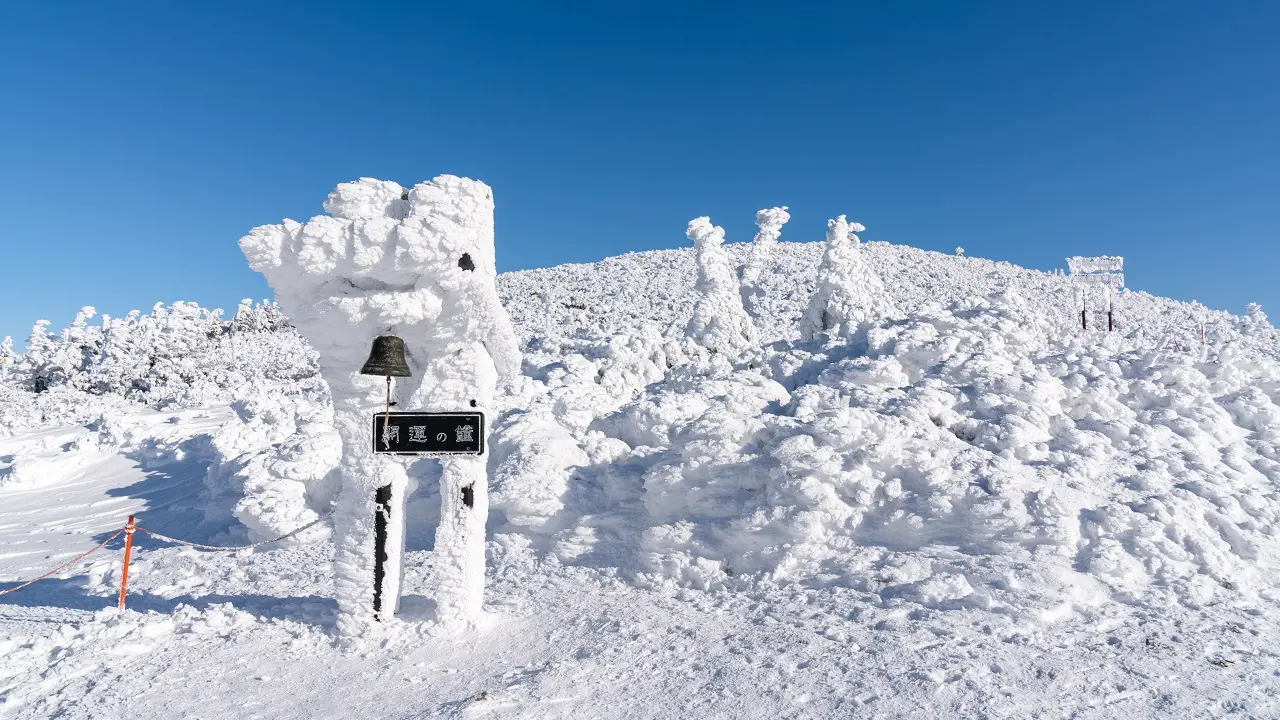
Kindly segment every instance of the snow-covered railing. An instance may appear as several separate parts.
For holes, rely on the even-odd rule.
[[[332,517],[331,512],[278,537],[243,546],[212,546],[174,538],[155,532],[136,524],[134,515],[129,516],[126,525],[92,548],[30,580],[24,581],[13,587],[0,590],[0,596],[15,592],[54,575],[78,563],[94,553],[104,548],[123,534],[125,538],[118,609],[124,610],[127,591],[128,575],[135,531],[141,531],[160,540],[208,551],[223,552],[235,552],[253,549],[288,539]]]

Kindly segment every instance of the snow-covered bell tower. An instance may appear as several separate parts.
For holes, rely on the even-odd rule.
[[[321,374],[331,390],[343,453],[337,470],[342,484],[334,519],[336,550],[335,584],[340,613],[338,628],[343,637],[361,636],[377,625],[374,610],[374,496],[377,489],[390,487],[386,572],[381,579],[382,619],[389,618],[400,596],[407,474],[401,457],[374,454],[372,416],[386,406],[384,379],[359,374],[374,339],[387,334],[403,338],[411,374],[397,387],[398,408],[425,411],[480,411],[492,418],[494,393],[501,378],[519,373],[520,356],[517,338],[497,295],[492,190],[482,182],[446,175],[407,189],[393,182],[365,178],[337,186],[322,205],[327,213],[302,224],[290,220],[255,228],[239,241],[252,269],[264,274],[289,319],[318,352]],[[435,545],[437,618],[444,624],[473,622],[479,616],[483,595],[485,523],[488,509],[485,456],[443,458],[441,519]]]

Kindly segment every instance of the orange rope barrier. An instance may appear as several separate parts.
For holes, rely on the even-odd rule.
[[[96,546],[37,577],[10,588],[0,590],[0,595],[5,595],[24,588],[49,577],[77,563],[95,552],[102,549],[124,533],[126,539],[121,577],[121,586],[119,598],[119,608],[123,610],[125,605],[129,567],[135,530],[139,530],[161,540],[189,546],[204,550],[230,552],[250,549],[287,539],[326,520],[330,515],[322,516],[279,537],[244,546],[224,547],[206,545],[173,538],[150,530],[136,524],[135,517],[131,515],[128,519],[127,525]]]
[[[17,586],[0,591],[0,595],[4,595],[26,587],[47,578],[68,567],[76,563],[89,555],[101,549],[126,531],[122,528],[97,546],[81,554],[69,561],[31,580],[25,582]]]
[[[150,530],[139,525],[137,529],[154,537],[161,540],[205,550],[217,552],[231,552],[251,549],[283,540],[289,538],[318,524],[327,519],[330,515],[324,515],[312,521],[281,536],[244,546],[215,546],[202,544],[170,537]]]

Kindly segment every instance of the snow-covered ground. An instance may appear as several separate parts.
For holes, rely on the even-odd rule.
[[[1280,717],[1280,634],[1277,567],[1280,470],[1280,339],[1259,312],[1246,319],[1136,292],[1120,295],[1115,333],[1079,332],[1069,279],[1000,263],[878,243],[861,245],[896,310],[847,338],[799,339],[823,251],[822,244],[779,243],[753,291],[760,347],[729,358],[682,339],[696,303],[693,249],[631,254],[595,263],[505,274],[498,286],[524,346],[523,380],[499,400],[490,460],[489,574],[483,627],[458,634],[434,624],[431,544],[439,512],[438,465],[429,459],[412,463],[404,610],[382,637],[350,648],[335,644],[331,541],[325,527],[262,550],[220,554],[173,547],[140,534],[131,571],[129,611],[114,612],[120,562],[118,543],[65,573],[0,598],[0,717],[993,717]],[[324,476],[336,461],[325,401],[311,392],[269,392],[249,382],[233,404],[157,411],[86,395],[64,413],[0,387],[0,531],[0,590],[84,551],[119,529],[130,512],[156,532],[205,543],[237,544],[298,526],[326,512],[334,491]],[[724,245],[735,268],[746,261],[750,247]],[[39,425],[41,415],[80,424]]]

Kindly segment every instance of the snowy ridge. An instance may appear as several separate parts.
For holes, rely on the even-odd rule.
[[[566,335],[585,331],[606,334],[629,332],[644,325],[670,330],[668,334],[677,335],[692,315],[697,267],[692,248],[629,253],[597,262],[500,274],[498,288],[522,338]],[[893,299],[904,309],[993,295],[1011,288],[1050,322],[1054,331],[1067,334],[1078,327],[1075,292],[1069,277],[972,256],[959,257],[877,241],[860,244]],[[1160,347],[1199,347],[1202,321],[1211,340],[1222,346],[1253,324],[1249,318],[1127,289],[1118,296],[1117,327],[1121,334],[1137,333],[1146,342]],[[760,281],[765,293],[759,329],[764,343],[800,337],[799,323],[816,283],[824,245],[811,242],[779,242]],[[735,268],[745,265],[753,249],[750,243],[730,243],[723,246]],[[1274,357],[1280,352],[1272,346],[1258,349]]]

